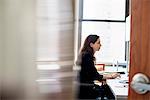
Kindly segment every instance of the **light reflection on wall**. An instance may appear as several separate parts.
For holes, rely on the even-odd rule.
[[[50,65],[46,64],[44,65],[37,65],[37,69],[40,70],[56,70],[60,69],[60,66],[57,64],[48,64]]]

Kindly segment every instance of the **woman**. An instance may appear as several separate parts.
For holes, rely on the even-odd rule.
[[[97,35],[89,35],[85,40],[82,48],[81,49],[77,63],[81,66],[81,69],[79,73],[79,82],[80,84],[78,94],[78,98],[81,99],[95,99],[99,97],[100,97],[104,98],[102,97],[106,95],[111,99],[114,98],[114,97],[110,90],[108,85],[105,85],[105,88],[108,87],[106,88],[108,89],[104,89],[104,88],[96,85],[94,83],[95,80],[102,81],[108,79],[110,79],[118,77],[120,75],[117,73],[113,73],[105,75],[102,75],[98,73],[94,63],[95,62],[95,58],[94,56],[95,52],[100,50],[101,45],[99,36]]]

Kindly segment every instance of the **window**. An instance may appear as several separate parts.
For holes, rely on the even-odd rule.
[[[79,23],[80,29],[79,27],[80,36],[79,36],[81,40],[80,41],[81,45],[80,43],[81,46],[87,35],[92,34],[96,34],[100,36],[100,38],[102,45],[100,52],[96,52],[97,63],[114,63],[114,61],[123,62],[125,61],[125,51],[126,33],[126,14],[127,10],[126,5],[128,0],[84,0],[80,1],[80,18]]]
[[[83,19],[91,19],[106,20],[120,20],[124,21],[125,19],[125,4],[126,0],[83,0]]]

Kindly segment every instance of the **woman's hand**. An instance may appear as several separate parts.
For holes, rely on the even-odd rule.
[[[105,74],[103,75],[103,79],[114,79],[118,77],[121,77],[119,73],[112,73],[108,74]]]
[[[119,73],[111,73],[111,78],[113,79],[119,77],[121,77]]]

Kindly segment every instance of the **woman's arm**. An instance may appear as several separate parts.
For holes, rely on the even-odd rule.
[[[119,73],[110,73],[112,74],[107,74],[103,75],[103,79],[114,79],[121,76],[120,75]]]

